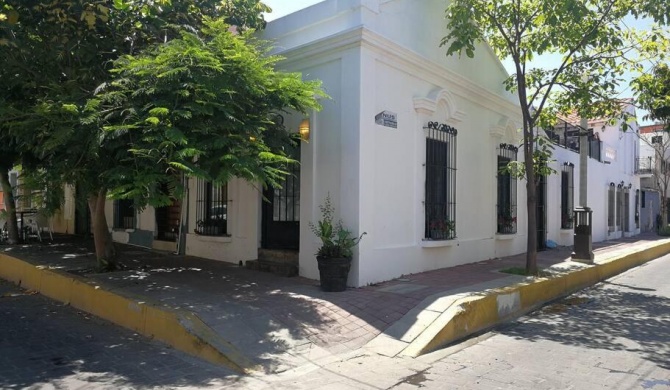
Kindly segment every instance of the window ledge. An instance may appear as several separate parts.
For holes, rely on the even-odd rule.
[[[189,236],[193,237],[197,240],[203,242],[227,243],[228,243],[232,242],[232,238],[230,235],[220,236],[212,236],[193,234],[189,234]]]
[[[504,234],[496,233],[495,235],[495,239],[498,240],[512,240],[516,238],[517,234],[515,233],[508,234]]]
[[[565,229],[561,228],[560,230],[560,234],[572,234],[574,233],[574,229],[570,228],[569,229]]]
[[[455,237],[454,239],[444,240],[429,240],[425,239],[421,241],[420,246],[425,248],[429,248],[446,247],[458,246],[459,244],[458,240]]]

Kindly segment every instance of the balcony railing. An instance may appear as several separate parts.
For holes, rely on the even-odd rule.
[[[552,129],[545,130],[552,143],[578,153],[580,152],[580,127],[569,124],[569,123],[559,119],[557,125]],[[602,141],[598,140],[598,135],[589,130],[588,139],[588,156],[602,163]]]
[[[636,158],[635,173],[638,174],[652,174],[654,170],[655,166],[655,162],[653,157],[649,156],[649,157]]]

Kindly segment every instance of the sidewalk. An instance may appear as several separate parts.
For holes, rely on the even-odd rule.
[[[89,273],[95,263],[91,243],[69,236],[58,236],[54,244],[36,244],[17,247],[0,247],[0,253],[52,270],[81,275],[110,292],[135,299],[140,303],[151,302],[168,309],[192,312],[213,331],[219,339],[229,342],[226,347],[242,355],[266,373],[276,373],[300,367],[308,363],[324,362],[363,347],[386,331],[391,333],[400,324],[420,320],[421,308],[434,297],[442,297],[514,285],[524,281],[524,277],[500,273],[499,269],[525,265],[525,254],[417,274],[372,286],[335,293],[321,293],[317,282],[299,277],[285,278],[211,260],[155,252],[136,247],[118,245],[121,262],[130,268],[124,271],[102,274]],[[654,235],[639,236],[595,244],[596,260],[634,251],[652,244],[668,242]],[[565,261],[570,255],[569,248],[559,248],[538,253],[539,268],[546,268]],[[0,277],[4,273],[0,258]]]

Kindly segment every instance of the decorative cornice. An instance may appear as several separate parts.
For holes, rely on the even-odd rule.
[[[414,98],[414,107],[416,112],[424,115],[431,116],[436,112],[438,105],[442,102],[447,107],[446,122],[451,125],[456,125],[463,121],[467,114],[457,109],[453,96],[447,91],[442,89],[433,91],[428,97],[420,98]]]
[[[377,60],[411,75],[421,74],[423,79],[435,85],[443,86],[453,94],[483,106],[487,106],[504,115],[511,117],[519,116],[519,106],[511,100],[488,90],[440,64],[434,62],[399,44],[385,37],[362,26],[354,28],[289,49],[272,53],[287,57],[281,62],[284,66],[300,69],[301,62],[354,47],[364,47],[380,54]],[[430,104],[426,105],[418,97],[415,101],[415,109],[419,112],[432,110]],[[459,112],[454,112],[454,120],[463,120],[464,116]]]

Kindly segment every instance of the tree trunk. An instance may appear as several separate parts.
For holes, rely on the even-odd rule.
[[[533,169],[532,155],[530,158],[530,164],[526,163],[527,180],[526,184],[527,196],[527,241],[526,264],[526,273],[530,275],[538,275],[537,258],[537,219],[536,194],[537,190],[535,182],[536,175]]]
[[[661,192],[660,201],[660,211],[659,209],[661,216],[661,225],[657,228],[662,229],[668,226],[668,215],[667,208],[668,204],[667,193],[667,187],[662,190]]]
[[[20,239],[19,234],[16,213],[15,201],[11,184],[9,180],[9,169],[3,167],[0,170],[0,183],[4,197],[4,201],[7,219],[6,221],[8,232],[8,243],[13,245],[18,244]]]
[[[98,267],[100,271],[112,271],[118,268],[117,256],[110,231],[109,231],[106,219],[105,212],[106,190],[102,189],[96,194],[89,195],[88,203],[93,221],[93,233],[96,255],[98,263]]]

